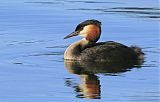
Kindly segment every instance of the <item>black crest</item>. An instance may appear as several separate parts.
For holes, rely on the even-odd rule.
[[[92,20],[88,20],[84,21],[77,25],[76,29],[74,30],[77,31],[81,31],[83,28],[84,27],[88,25],[92,24],[96,25],[101,28],[101,22],[97,20],[91,19]]]

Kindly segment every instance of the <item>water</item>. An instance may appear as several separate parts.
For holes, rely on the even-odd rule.
[[[109,102],[157,102],[160,100],[159,77],[159,52],[160,48],[158,47],[159,43],[159,25],[160,15],[158,5],[158,0],[144,0],[138,1],[120,0],[122,1],[114,0],[107,1],[105,0],[83,0],[81,1],[71,0],[13,0],[15,1],[8,0],[0,0],[0,68],[0,102],[67,102],[71,101],[76,102]],[[76,25],[87,19],[99,19],[102,23],[102,35],[99,41],[113,40],[128,45],[137,45],[141,47],[145,54],[145,58],[144,63],[140,66],[134,66],[124,69],[116,69],[120,67],[115,64],[115,69],[93,68],[88,67],[86,68],[77,67],[69,65],[67,67],[63,59],[63,54],[68,45],[82,38],[77,37],[66,40],[62,38],[74,30]]]

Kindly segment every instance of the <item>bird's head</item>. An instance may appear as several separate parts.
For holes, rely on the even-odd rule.
[[[83,22],[82,22],[79,24],[77,26],[75,30],[75,31],[68,35],[63,39],[65,39],[69,38],[73,36],[77,36],[77,35],[85,37],[85,39],[91,42],[97,42],[100,37],[101,33],[101,22],[97,20],[87,20]]]

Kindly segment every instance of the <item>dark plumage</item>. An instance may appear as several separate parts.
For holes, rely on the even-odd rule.
[[[128,47],[122,44],[112,41],[108,41],[106,42],[102,42],[96,43],[90,47],[89,47],[85,49],[81,52],[81,60],[94,61],[116,62],[125,62],[123,61],[128,62],[126,61],[131,62],[135,62],[135,61],[143,59],[143,56],[144,54],[139,47],[133,46],[135,47]]]
[[[87,20],[83,22],[82,22],[79,24],[77,26],[75,30],[76,31],[81,31],[83,28],[84,27],[91,24],[96,25],[100,27],[101,27],[101,22],[97,20],[91,19],[93,20]]]

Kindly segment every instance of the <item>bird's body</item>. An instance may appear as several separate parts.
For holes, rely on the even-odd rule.
[[[112,41],[109,41],[105,42],[95,43],[95,45],[91,47],[87,48],[81,52],[81,60],[86,60],[90,61],[95,60],[93,61],[109,62],[114,62],[121,61],[119,62],[126,61],[132,61],[136,60],[141,59],[142,56],[140,56],[141,52],[140,48],[136,47],[137,46],[132,47],[128,47],[122,44]]]
[[[69,60],[89,61],[102,62],[109,62],[124,61],[133,62],[135,61],[143,58],[143,53],[140,48],[139,48],[135,46],[129,47],[119,43],[112,41],[102,42],[96,43],[100,36],[101,30],[101,24],[99,21],[95,20],[88,20],[79,24],[74,32],[64,38],[68,38],[76,35],[80,35],[85,37],[85,38],[70,45],[66,50],[64,54],[64,59]]]

